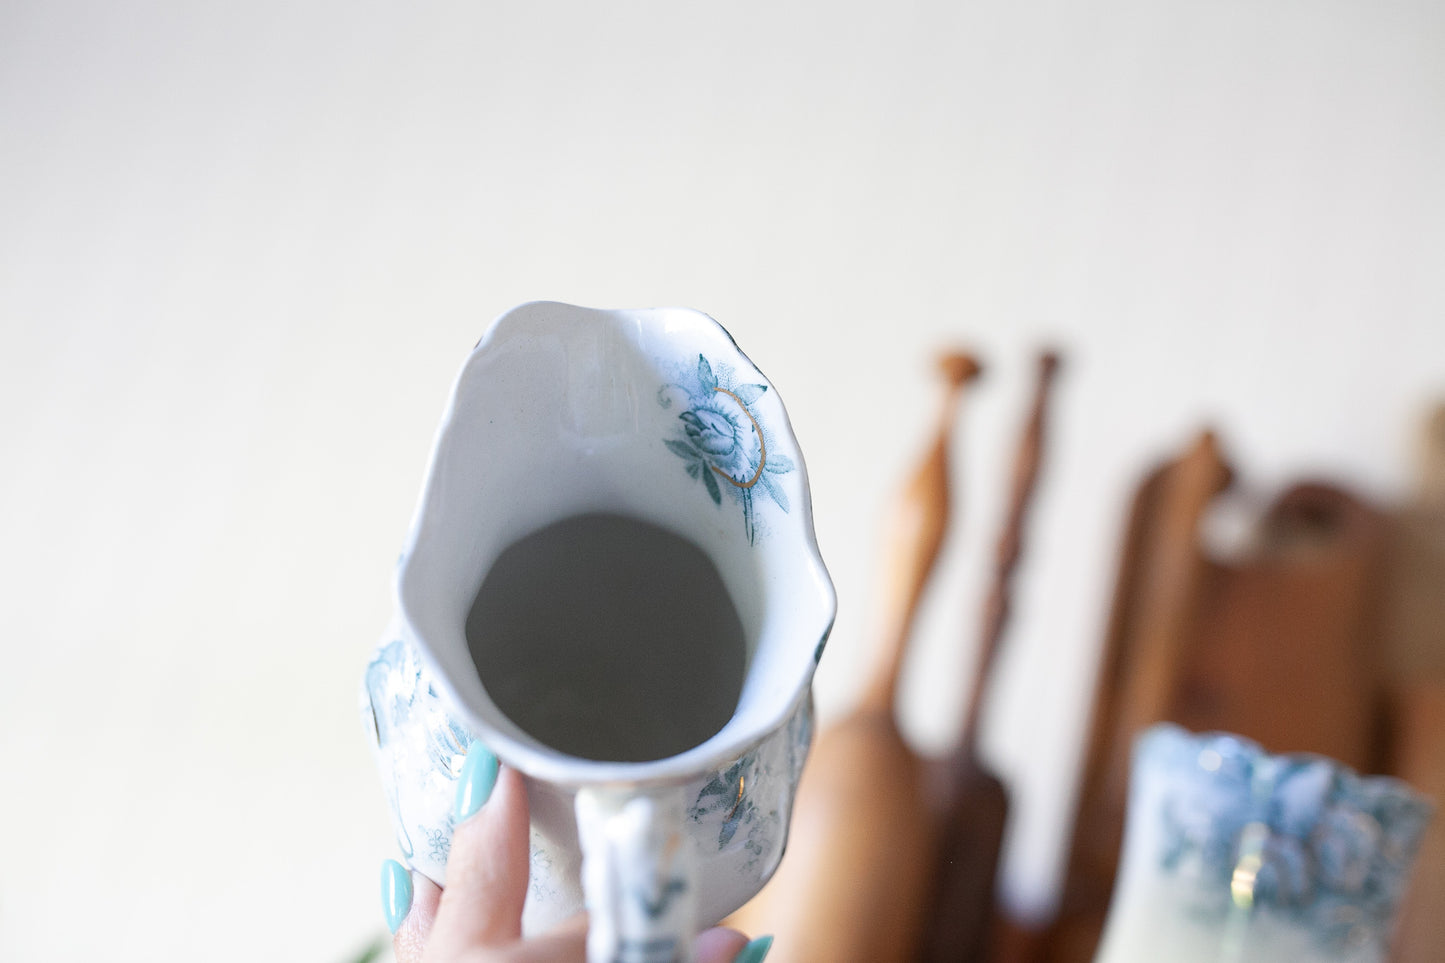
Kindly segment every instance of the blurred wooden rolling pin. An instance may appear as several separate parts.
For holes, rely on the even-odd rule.
[[[971,355],[952,354],[940,359],[944,388],[934,442],[893,509],[884,533],[880,649],[858,708],[820,734],[800,783],[786,858],[762,893],[727,921],[746,932],[774,934],[776,940],[768,963],[911,963],[916,956],[934,861],[934,829],[926,801],[922,762],[901,738],[895,722],[895,694],[917,606],[938,554],[948,522],[948,448],[963,387],[981,371]]]
[[[985,692],[1011,610],[1012,579],[1022,550],[1025,521],[1036,483],[1043,452],[1049,395],[1060,362],[1055,352],[1041,353],[1031,409],[1015,458],[1010,499],[997,550],[991,590],[985,608],[977,661],[959,747],[938,763],[931,780],[942,825],[936,854],[937,868],[921,959],[927,963],[973,963],[987,958],[996,872],[1007,820],[1008,798],[1004,784],[988,769],[978,754],[978,729]]]

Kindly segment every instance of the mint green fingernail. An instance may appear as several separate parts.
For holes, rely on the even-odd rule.
[[[773,943],[773,936],[767,935],[755,939],[748,943],[734,958],[733,963],[762,963],[769,952]]]
[[[388,859],[383,862],[381,873],[381,894],[386,925],[391,933],[395,933],[408,913],[413,899],[413,887],[410,872],[398,862]]]
[[[496,782],[498,771],[498,759],[479,741],[473,740],[468,747],[466,758],[458,783],[454,811],[455,818],[459,822],[468,818],[480,809],[488,800]]]

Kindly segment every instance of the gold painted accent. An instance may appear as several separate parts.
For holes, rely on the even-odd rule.
[[[729,390],[721,387],[715,387],[715,392],[726,394],[736,402],[752,424],[759,440],[760,448],[760,463],[752,478],[745,482],[740,482],[714,465],[710,466],[714,472],[735,486],[744,489],[749,489],[757,484],[763,472],[766,461],[766,447],[762,431],[758,422],[754,419],[746,405],[736,394]]]
[[[734,816],[744,797],[745,781],[745,776],[739,775],[737,796],[733,806],[729,812],[726,818],[730,819]]]
[[[1262,867],[1262,858],[1255,854],[1244,857],[1235,868],[1231,880],[1231,894],[1233,901],[1238,908],[1246,911],[1252,908],[1254,897],[1254,890],[1259,871]]]
[[[1259,873],[1263,867],[1263,849],[1269,835],[1269,827],[1262,823],[1254,822],[1245,826],[1240,835],[1239,844],[1240,856],[1231,877],[1230,888],[1232,901],[1238,909],[1248,912],[1254,907],[1255,891]]]

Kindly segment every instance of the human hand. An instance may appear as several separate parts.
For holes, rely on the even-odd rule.
[[[585,963],[586,917],[582,913],[545,934],[523,940],[521,918],[529,877],[529,817],[525,785],[518,772],[500,769],[495,757],[478,742],[472,743],[458,786],[456,813],[458,819],[447,867],[448,886],[444,889],[389,859],[382,866],[382,899],[388,927],[392,930],[397,963]],[[770,936],[751,942],[735,930],[715,928],[702,932],[694,942],[695,963],[761,963],[771,945]]]

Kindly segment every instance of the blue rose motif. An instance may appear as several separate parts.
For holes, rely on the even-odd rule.
[[[741,504],[745,532],[751,545],[758,535],[757,496],[761,495],[784,512],[789,512],[789,498],[778,479],[796,468],[792,460],[774,449],[772,436],[751,409],[768,391],[766,384],[738,382],[731,365],[721,364],[716,368],[699,354],[696,369],[678,383],[665,384],[658,392],[659,405],[670,408],[674,391],[686,394],[688,407],[678,417],[682,425],[681,435],[662,441],[666,448],[684,461],[687,475],[701,482],[713,504],[721,505],[725,496]]]
[[[1381,831],[1378,821],[1370,815],[1346,806],[1332,806],[1324,815],[1311,841],[1321,877],[1332,888],[1344,894],[1358,893],[1365,885],[1373,868],[1372,864],[1380,847]]]
[[[1266,842],[1262,854],[1262,862],[1258,870],[1253,894],[1255,901],[1282,907],[1302,906],[1308,902],[1313,893],[1312,865],[1308,855],[1299,841],[1287,836],[1270,836]]]
[[[699,449],[707,454],[720,457],[731,455],[739,444],[741,427],[736,421],[724,413],[705,407],[698,407],[683,413],[679,417],[685,424],[684,430],[689,440]]]
[[[1158,795],[1131,795],[1131,807],[1143,799],[1156,806],[1163,846],[1157,853],[1160,869],[1189,882],[1188,903],[1203,909],[1201,919],[1214,921],[1241,908],[1276,914],[1280,922],[1305,929],[1325,956],[1357,959],[1356,950],[1368,944],[1382,950],[1432,807],[1403,783],[1383,777],[1361,777],[1339,763],[1316,756],[1272,756],[1247,739],[1217,734],[1195,737],[1174,726],[1161,723],[1142,738],[1135,759],[1137,780]],[[1248,903],[1241,903],[1241,890],[1248,893]]]
[[[1324,760],[1310,760],[1300,763],[1282,765],[1282,774],[1277,778],[1269,804],[1269,821],[1271,828],[1277,832],[1300,838],[1308,837],[1312,832],[1336,786],[1335,766]]]

